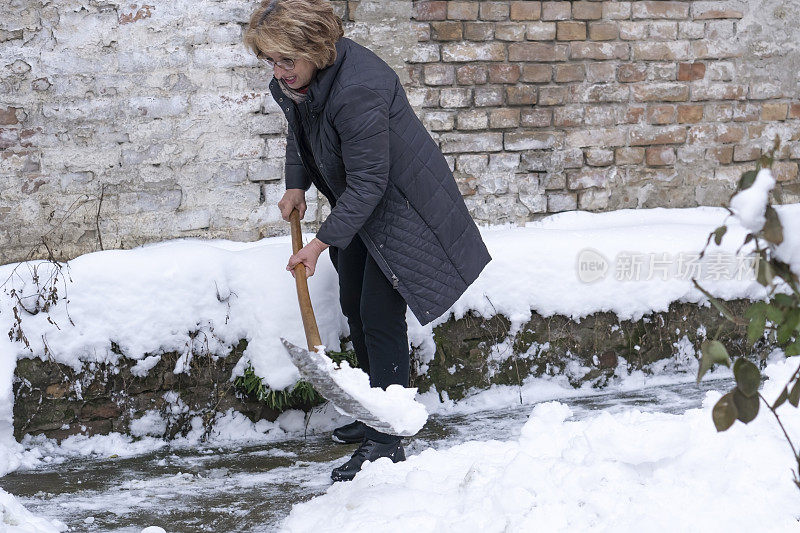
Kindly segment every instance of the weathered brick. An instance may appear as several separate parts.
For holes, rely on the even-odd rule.
[[[409,61],[411,63],[427,63],[440,61],[440,45],[433,43],[420,43],[413,47]]]
[[[455,125],[455,113],[451,111],[428,111],[422,114],[422,122],[429,131],[446,131],[453,130]]]
[[[430,24],[432,31],[432,37],[437,40],[442,41],[451,41],[460,40],[463,38],[461,22],[449,21],[440,21],[436,22],[431,22]]]
[[[445,20],[447,17],[447,1],[423,0],[414,3],[414,17],[418,20],[432,21],[433,20]]]
[[[584,151],[586,163],[591,166],[600,167],[612,165],[614,162],[614,150],[603,148],[596,148],[589,148]]]
[[[493,64],[489,66],[489,81],[492,83],[515,83],[520,79],[521,71],[519,64],[503,64]]]
[[[497,42],[482,44],[465,43],[461,42],[457,43],[447,43],[442,45],[442,60],[452,62],[485,61],[501,61],[505,60],[505,44]],[[516,43],[510,46],[516,46]]]
[[[556,22],[534,22],[526,25],[527,32],[526,33],[526,39],[533,41],[537,41],[552,40],[556,38]]]
[[[568,21],[559,21],[557,24],[557,39],[569,41],[578,40],[585,40],[587,35],[586,24],[585,22]]]
[[[491,128],[517,128],[520,124],[520,108],[501,108],[499,109],[492,109],[489,114],[489,124]]]
[[[768,121],[781,121],[786,119],[788,114],[789,106],[787,103],[762,103],[761,120]]]
[[[503,133],[498,132],[464,133],[447,132],[442,134],[439,139],[442,153],[485,152],[499,151],[503,149]]]
[[[678,81],[691,81],[703,79],[705,77],[706,65],[700,62],[696,62],[694,63],[680,63],[678,67]]]
[[[691,58],[691,49],[689,41],[674,41],[672,42],[637,42],[632,45],[633,59],[638,61],[642,60],[665,61],[685,60]]]
[[[464,154],[456,156],[456,171],[475,176],[481,174],[488,169],[489,156],[485,154]]]
[[[610,62],[594,62],[586,64],[586,81],[593,83],[598,83],[611,82],[615,80],[616,66]]]
[[[578,192],[578,205],[579,209],[587,211],[602,211],[608,209],[611,192],[605,189],[601,189],[589,188]]]
[[[678,113],[677,120],[680,124],[700,122],[703,118],[704,113],[703,106],[699,105],[680,105],[678,108]]]
[[[646,163],[650,166],[667,166],[674,165],[676,161],[676,155],[674,147],[664,146],[654,146],[646,148]]]
[[[521,41],[525,40],[526,33],[527,29],[525,25],[515,22],[510,23],[497,23],[495,26],[495,38],[502,41]]]
[[[472,41],[484,41],[492,39],[494,34],[494,24],[489,22],[464,22],[464,39]]]
[[[633,2],[632,9],[632,15],[634,19],[687,19],[689,15],[690,2],[685,2],[661,0],[657,1],[643,0]]]
[[[726,165],[732,162],[734,150],[732,146],[723,146],[721,147],[715,147],[707,149],[705,156],[707,160],[717,162],[715,163]]]
[[[734,147],[733,160],[737,162],[754,161],[758,159],[761,155],[761,148],[755,145],[747,145],[739,144]]]
[[[644,161],[645,153],[645,149],[636,147],[622,147],[615,150],[615,163],[618,165],[636,165],[640,164]]]
[[[525,64],[523,66],[521,79],[523,82],[534,83],[547,83],[551,81],[552,77],[553,68],[551,65],[541,64]]]
[[[572,170],[567,172],[567,185],[569,189],[582,189],[592,187],[597,187],[602,188],[607,186],[611,178],[614,174],[614,168],[584,168],[579,170]]]
[[[641,102],[680,102],[689,100],[689,88],[686,84],[668,83],[641,83],[633,85],[633,96],[636,101]]]
[[[542,109],[544,108],[529,109],[521,108],[520,125],[523,127],[527,127],[542,128],[551,126],[553,117],[553,113],[552,109]]]
[[[731,117],[735,121],[753,122],[759,120],[760,114],[760,107],[757,103],[743,102],[737,102],[732,106]]]
[[[557,192],[547,192],[547,211],[552,213],[578,209],[577,208],[577,196],[575,193]]]
[[[598,84],[592,85],[575,86],[571,87],[572,95],[571,101],[580,102],[626,102],[630,99],[628,85],[608,84]]]
[[[481,64],[465,64],[459,66],[456,70],[456,77],[458,84],[464,85],[483,84],[487,82],[488,76],[488,70],[486,66]]]
[[[534,62],[539,61],[547,62],[566,61],[567,59],[568,46],[566,45],[543,43],[513,43],[508,46],[509,61],[530,61]]]
[[[626,145],[626,133],[625,129],[617,127],[595,129],[585,128],[572,131],[567,134],[566,145],[577,148],[590,147],[616,147]]]
[[[456,119],[457,128],[461,130],[485,130],[488,126],[488,116],[485,110],[475,109],[463,111],[458,112]]]
[[[619,36],[619,27],[617,23],[604,21],[602,22],[589,22],[589,39],[596,41],[616,40]]]
[[[451,85],[455,83],[455,71],[453,65],[441,64],[429,64],[424,66],[424,80],[427,85]]]
[[[673,144],[681,144],[687,141],[687,129],[683,126],[663,126],[659,127],[651,126],[646,127],[633,127],[630,131],[630,146],[637,146]]]
[[[10,107],[0,107],[0,125],[4,126],[17,124],[19,123],[17,115],[18,108]]]
[[[582,125],[583,121],[584,110],[582,106],[578,105],[574,105],[570,106],[560,107],[554,109],[553,118],[553,125],[557,127],[576,127]]]
[[[677,39],[678,31],[678,23],[671,21],[653,21],[648,24],[648,38],[651,40],[673,40]]]
[[[501,106],[504,101],[505,89],[501,86],[483,86],[481,87],[476,87],[474,93],[475,105],[481,107]]]
[[[569,20],[571,16],[571,2],[567,1],[544,1],[542,4],[541,20]]]
[[[529,20],[539,20],[541,16],[541,2],[537,1],[512,1],[510,5],[510,19],[518,21]]]
[[[747,92],[747,87],[743,85],[724,83],[711,83],[704,85],[693,85],[692,90],[692,100],[698,101],[709,100],[732,100],[745,99]]]
[[[634,124],[642,122],[643,118],[645,114],[645,108],[640,106],[628,106],[625,110],[625,114],[623,119],[624,123],[629,124]]]
[[[647,114],[649,123],[654,124],[670,124],[675,123],[677,116],[677,111],[675,106],[671,105],[655,105],[649,107]]]
[[[618,68],[617,73],[618,80],[623,83],[638,82],[646,79],[647,72],[647,68],[646,64],[638,63],[629,63],[625,64],[621,64]]]
[[[597,1],[590,1],[581,0],[577,1],[574,1],[572,7],[572,18],[576,20],[596,20],[602,18],[602,3]]]
[[[479,6],[478,2],[472,1],[458,1],[452,0],[447,2],[447,18],[453,20],[475,20],[478,18],[479,10]]]
[[[444,108],[452,108],[469,107],[472,103],[472,89],[468,88],[453,88],[450,87],[441,89],[440,94],[440,106]]]
[[[728,124],[721,124],[717,127],[716,134],[716,140],[721,143],[736,143],[741,142],[745,135],[745,130],[743,126]]]
[[[509,15],[509,6],[507,2],[491,1],[482,1],[480,4],[480,17],[482,20],[493,21],[499,21],[508,19]]]
[[[587,105],[583,107],[585,108],[584,119],[585,123],[590,126],[608,126],[618,124],[618,112],[617,108],[604,105]]]
[[[430,23],[426,22],[412,22],[412,28],[415,34],[417,42],[426,42],[430,41],[431,34],[431,30]]]
[[[619,22],[619,36],[621,40],[642,41],[646,40],[648,31],[648,22],[623,20]]]
[[[791,118],[800,118],[800,103],[792,103],[790,107],[788,117]]]
[[[630,18],[631,14],[631,1],[625,1],[619,2],[615,1],[606,1],[602,3],[602,18],[612,20],[622,20]]]
[[[581,42],[580,41],[570,43],[570,58],[575,59],[589,59],[600,60],[623,59],[628,59],[630,54],[629,46],[627,43],[609,42]]]
[[[691,41],[692,53],[695,59],[720,59],[741,57],[744,53],[744,49],[739,43],[732,40],[715,41],[703,40]]]
[[[585,78],[585,69],[583,64],[565,64],[563,65],[556,65],[555,70],[555,81],[558,83],[581,81]]]
[[[775,179],[779,182],[786,182],[796,180],[798,177],[798,162],[779,161],[774,163],[772,169]]]
[[[506,132],[504,135],[504,149],[508,151],[539,150],[548,150],[553,148],[556,144],[556,138],[554,134],[543,132]]]
[[[538,104],[542,106],[555,105],[562,105],[567,101],[570,93],[568,87],[554,87],[540,87]]]
[[[743,18],[743,14],[741,10],[734,9],[730,6],[730,2],[718,1],[701,1],[697,2],[693,2],[691,9],[692,18],[696,20],[719,19],[739,19]]]
[[[532,105],[537,103],[537,87],[530,85],[524,85],[522,86],[510,86],[506,87],[507,101],[508,105]]]
[[[683,21],[678,23],[678,36],[682,39],[702,39],[705,35],[705,24],[701,22]]]

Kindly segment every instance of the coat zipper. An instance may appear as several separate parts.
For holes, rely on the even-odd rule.
[[[399,283],[399,279],[390,267],[388,262],[382,254],[370,236],[369,236],[365,230],[364,235],[366,236],[376,253],[384,263],[391,276],[392,285],[393,289],[398,289]],[[321,180],[334,195],[335,191],[328,181],[325,175],[324,166],[321,162],[322,168],[317,168]],[[306,109],[306,116],[310,117],[310,110],[307,101],[303,102]],[[304,124],[304,128],[310,126],[310,120],[308,125]],[[313,153],[309,154],[313,159]],[[407,203],[408,208],[408,199],[406,199]]]

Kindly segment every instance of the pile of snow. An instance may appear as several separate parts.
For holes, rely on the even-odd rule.
[[[765,216],[766,208],[770,191],[773,189],[776,182],[770,169],[766,168],[760,170],[751,186],[743,190],[736,193],[730,201],[730,207],[741,224],[747,229],[755,233],[759,232],[763,227],[766,221]]]
[[[788,443],[769,412],[763,412],[747,426],[738,422],[725,433],[716,433],[710,411],[722,393],[708,392],[702,408],[676,415],[628,409],[617,413],[602,412],[585,420],[569,420],[573,413],[567,405],[553,401],[535,406],[517,441],[471,441],[443,450],[428,449],[398,465],[385,458],[366,465],[351,483],[335,483],[326,494],[295,506],[281,528],[287,533],[308,531],[465,532],[541,531],[586,531],[598,529],[612,531],[794,531],[800,528],[797,489],[792,480],[791,469],[797,466]],[[773,400],[800,363],[800,356],[769,365],[765,372],[769,379],[761,393]],[[800,410],[786,403],[778,411],[790,435],[800,435]]]
[[[61,522],[35,516],[26,509],[18,502],[14,496],[0,488],[0,531],[7,533],[54,533],[66,530],[67,526]]]

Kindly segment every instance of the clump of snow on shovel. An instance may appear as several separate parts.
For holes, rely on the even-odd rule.
[[[368,375],[360,369],[351,367],[347,361],[337,364],[325,354],[325,345],[314,346],[316,351],[321,357],[325,370],[337,384],[379,419],[392,426],[398,435],[412,435],[418,432],[426,423],[428,416],[425,406],[415,400],[417,388],[406,388],[396,384],[390,385],[384,390],[379,387],[370,387]],[[346,412],[334,405],[339,412],[348,416],[354,416]]]

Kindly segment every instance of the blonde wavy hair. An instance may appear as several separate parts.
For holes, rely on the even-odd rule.
[[[335,44],[344,33],[341,19],[334,14],[332,6],[328,0],[263,0],[251,16],[249,25],[244,35],[244,45],[257,56],[267,50],[276,52],[287,58],[302,58],[308,60],[319,70],[334,64],[337,55]]]

